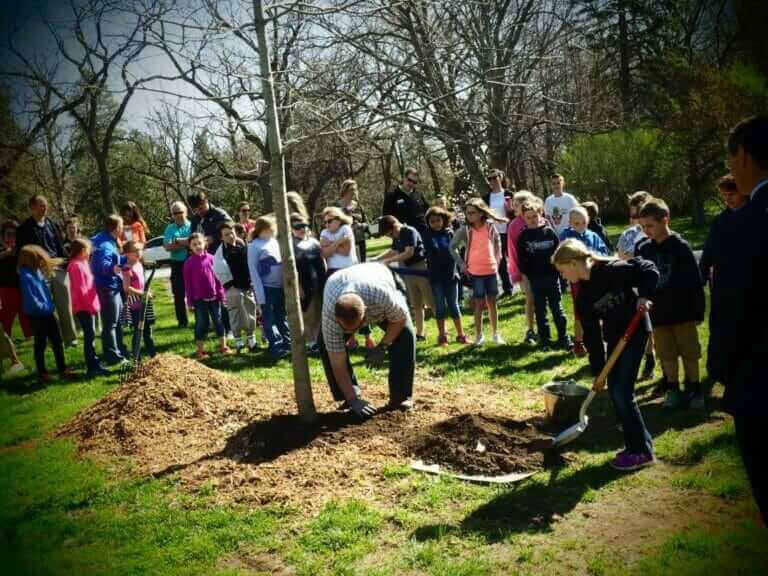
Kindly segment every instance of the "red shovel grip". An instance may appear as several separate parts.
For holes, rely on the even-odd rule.
[[[638,309],[633,316],[622,337],[625,342],[629,341],[636,331],[638,326],[643,319],[646,313],[645,309]]]

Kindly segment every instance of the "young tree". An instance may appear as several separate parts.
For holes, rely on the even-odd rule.
[[[271,155],[272,175],[271,181],[278,227],[278,235],[283,262],[287,315],[292,337],[292,352],[295,394],[300,417],[306,421],[313,421],[316,417],[307,358],[303,335],[303,320],[300,306],[298,277],[293,250],[285,183],[284,160],[278,115],[276,106],[269,52],[265,31],[266,25],[263,6],[261,0],[254,0],[254,26],[258,44],[259,60],[267,123],[267,136]]]

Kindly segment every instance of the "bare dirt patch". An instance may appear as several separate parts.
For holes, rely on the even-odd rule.
[[[182,483],[192,489],[205,485],[214,485],[220,498],[261,502],[312,502],[319,505],[331,497],[370,497],[379,493],[387,466],[408,464],[413,458],[429,455],[459,472],[490,473],[541,469],[545,464],[540,450],[545,438],[528,424],[515,424],[499,405],[501,397],[496,393],[466,395],[427,383],[416,385],[416,411],[384,411],[362,424],[350,412],[339,412],[323,386],[314,386],[318,420],[312,425],[303,424],[295,415],[292,383],[250,382],[207,367],[191,359],[165,354],[147,362],[142,374],[130,380],[62,427],[57,434],[75,437],[82,453],[128,457],[139,473],[158,476],[176,472]],[[488,451],[484,456],[464,457],[477,446],[471,430],[482,429]],[[380,406],[387,402],[386,390],[378,385],[366,388],[366,398]],[[450,449],[435,441],[443,432],[449,440]]]
[[[412,452],[427,463],[438,463],[455,472],[468,474],[501,475],[516,472],[537,471],[562,462],[561,456],[551,450],[552,436],[542,432],[540,421],[518,421],[512,419],[475,413],[462,415],[433,424],[421,435],[409,443]]]

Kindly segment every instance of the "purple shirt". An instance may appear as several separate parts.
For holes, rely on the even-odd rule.
[[[185,262],[183,271],[185,288],[185,294],[188,305],[192,305],[199,300],[224,300],[224,291],[221,284],[215,275],[213,269],[214,256],[207,252],[200,255],[191,254]]]

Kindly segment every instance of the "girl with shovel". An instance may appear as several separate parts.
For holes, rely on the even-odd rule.
[[[589,354],[590,368],[594,374],[600,374],[606,362],[606,358],[617,345],[637,310],[649,310],[659,276],[653,263],[640,259],[622,260],[599,256],[589,251],[583,243],[575,239],[568,239],[561,243],[552,257],[553,263],[563,277],[571,283],[579,282],[579,292],[574,304],[581,318],[585,344]],[[606,377],[598,376],[592,388],[598,392],[607,385],[611,399],[623,428],[626,448],[618,453],[610,464],[615,470],[630,471],[654,464],[653,445],[634,396],[635,383],[649,334],[647,326],[640,326],[627,342],[623,351]]]

